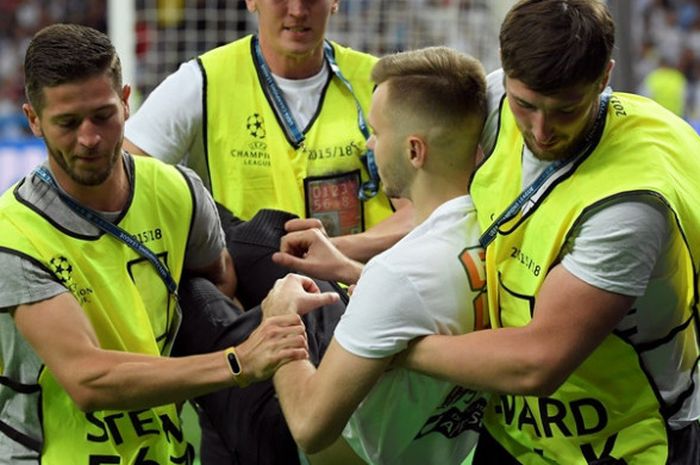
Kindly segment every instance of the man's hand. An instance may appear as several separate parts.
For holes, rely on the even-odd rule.
[[[316,278],[325,280],[338,281],[348,284],[352,284],[358,281],[363,265],[347,257],[338,250],[324,233],[322,229],[311,228],[290,232],[281,238],[280,251],[272,255],[272,260],[281,265]]]
[[[286,221],[284,227],[286,232],[289,233],[306,230],[313,229],[317,230],[325,236],[328,237],[328,235],[324,227],[322,222],[316,218],[297,218]]]
[[[360,233],[342,235],[329,238],[331,242],[345,257],[360,263],[365,263],[378,254],[388,249],[403,237],[415,226],[414,210],[411,202],[406,199],[391,199],[396,209],[394,213],[379,223]],[[310,229],[316,229],[324,236],[328,237],[321,220],[313,218],[293,219],[285,222],[285,230],[289,233]]]
[[[277,280],[274,286],[263,301],[261,305],[264,320],[279,315],[297,314],[302,315],[322,306],[332,304],[339,300],[338,294],[331,292],[325,292],[321,293],[315,282],[311,279],[307,277],[290,273],[282,279]]]
[[[263,318],[261,323],[244,342],[235,348],[241,365],[242,373],[238,376],[239,386],[243,387],[251,383],[270,378],[279,367],[292,360],[302,360],[308,358],[308,346],[305,327],[299,315],[292,314]]]

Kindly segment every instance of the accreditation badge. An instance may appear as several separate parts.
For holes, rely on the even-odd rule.
[[[326,176],[305,178],[304,182],[306,217],[320,219],[329,237],[358,233],[364,230],[363,202],[359,199],[358,195],[361,184],[360,169],[351,172]]]

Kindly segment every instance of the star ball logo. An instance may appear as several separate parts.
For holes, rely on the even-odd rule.
[[[59,255],[52,258],[49,263],[54,274],[61,283],[70,289],[73,284],[72,276],[71,275],[73,268],[71,264],[67,258]]]
[[[247,119],[246,123],[246,127],[250,135],[258,139],[263,139],[266,135],[266,131],[264,125],[264,121],[261,115],[255,113],[250,115]]]
[[[74,268],[66,256],[58,255],[49,260],[49,265],[56,278],[73,294],[80,304],[87,304],[91,302],[91,297],[94,292],[90,287],[80,287],[74,280],[72,274]]]

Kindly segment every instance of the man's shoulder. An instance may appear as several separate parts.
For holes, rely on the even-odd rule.
[[[337,58],[339,56],[344,56],[351,57],[357,60],[365,60],[373,63],[379,60],[377,57],[371,54],[354,49],[350,47],[334,41],[329,41]]]
[[[378,60],[378,58],[370,54],[353,49],[332,41],[330,43],[333,49],[334,57],[346,78],[352,81],[355,79],[361,79],[373,85],[369,77],[372,69]]]
[[[23,208],[28,207],[34,210],[43,211],[52,204],[53,204],[56,196],[52,189],[45,183],[40,180],[32,171],[13,185],[0,196],[0,212],[5,212],[19,208]]]
[[[178,172],[182,173],[184,167],[180,165],[167,163],[159,159],[154,157],[137,155],[135,156],[125,152],[124,155],[126,162],[131,167],[139,171],[144,172],[147,170],[160,173],[161,172],[169,172],[173,173]],[[192,170],[187,169],[188,172]],[[153,182],[157,182],[155,179]]]
[[[424,274],[426,269],[431,267],[436,263],[459,265],[460,254],[467,248],[479,248],[479,228],[475,212],[468,197],[453,200],[452,205],[445,205],[443,210],[419,225],[393,246],[375,257],[378,264],[385,269],[389,269],[407,276]],[[433,272],[439,275],[453,273],[452,267],[447,266],[435,267]]]

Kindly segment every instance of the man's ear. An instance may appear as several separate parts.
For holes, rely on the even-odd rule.
[[[125,112],[124,117],[125,120],[129,118],[130,114],[130,111],[129,98],[131,94],[131,87],[128,85],[124,85],[122,89],[122,93],[121,97],[122,103],[123,103]]]
[[[599,92],[601,92],[607,87],[610,82],[611,74],[615,66],[615,60],[611,59],[608,63],[604,72],[600,87]]]
[[[409,162],[417,169],[422,167],[425,163],[427,159],[427,145],[424,139],[416,135],[412,135],[408,137],[408,144]]]
[[[257,9],[256,2],[255,0],[245,0],[246,5],[247,9],[250,13],[255,13]]]
[[[22,105],[22,109],[28,121],[33,134],[37,137],[43,137],[43,132],[41,128],[40,120],[38,115],[30,103],[26,103]]]

